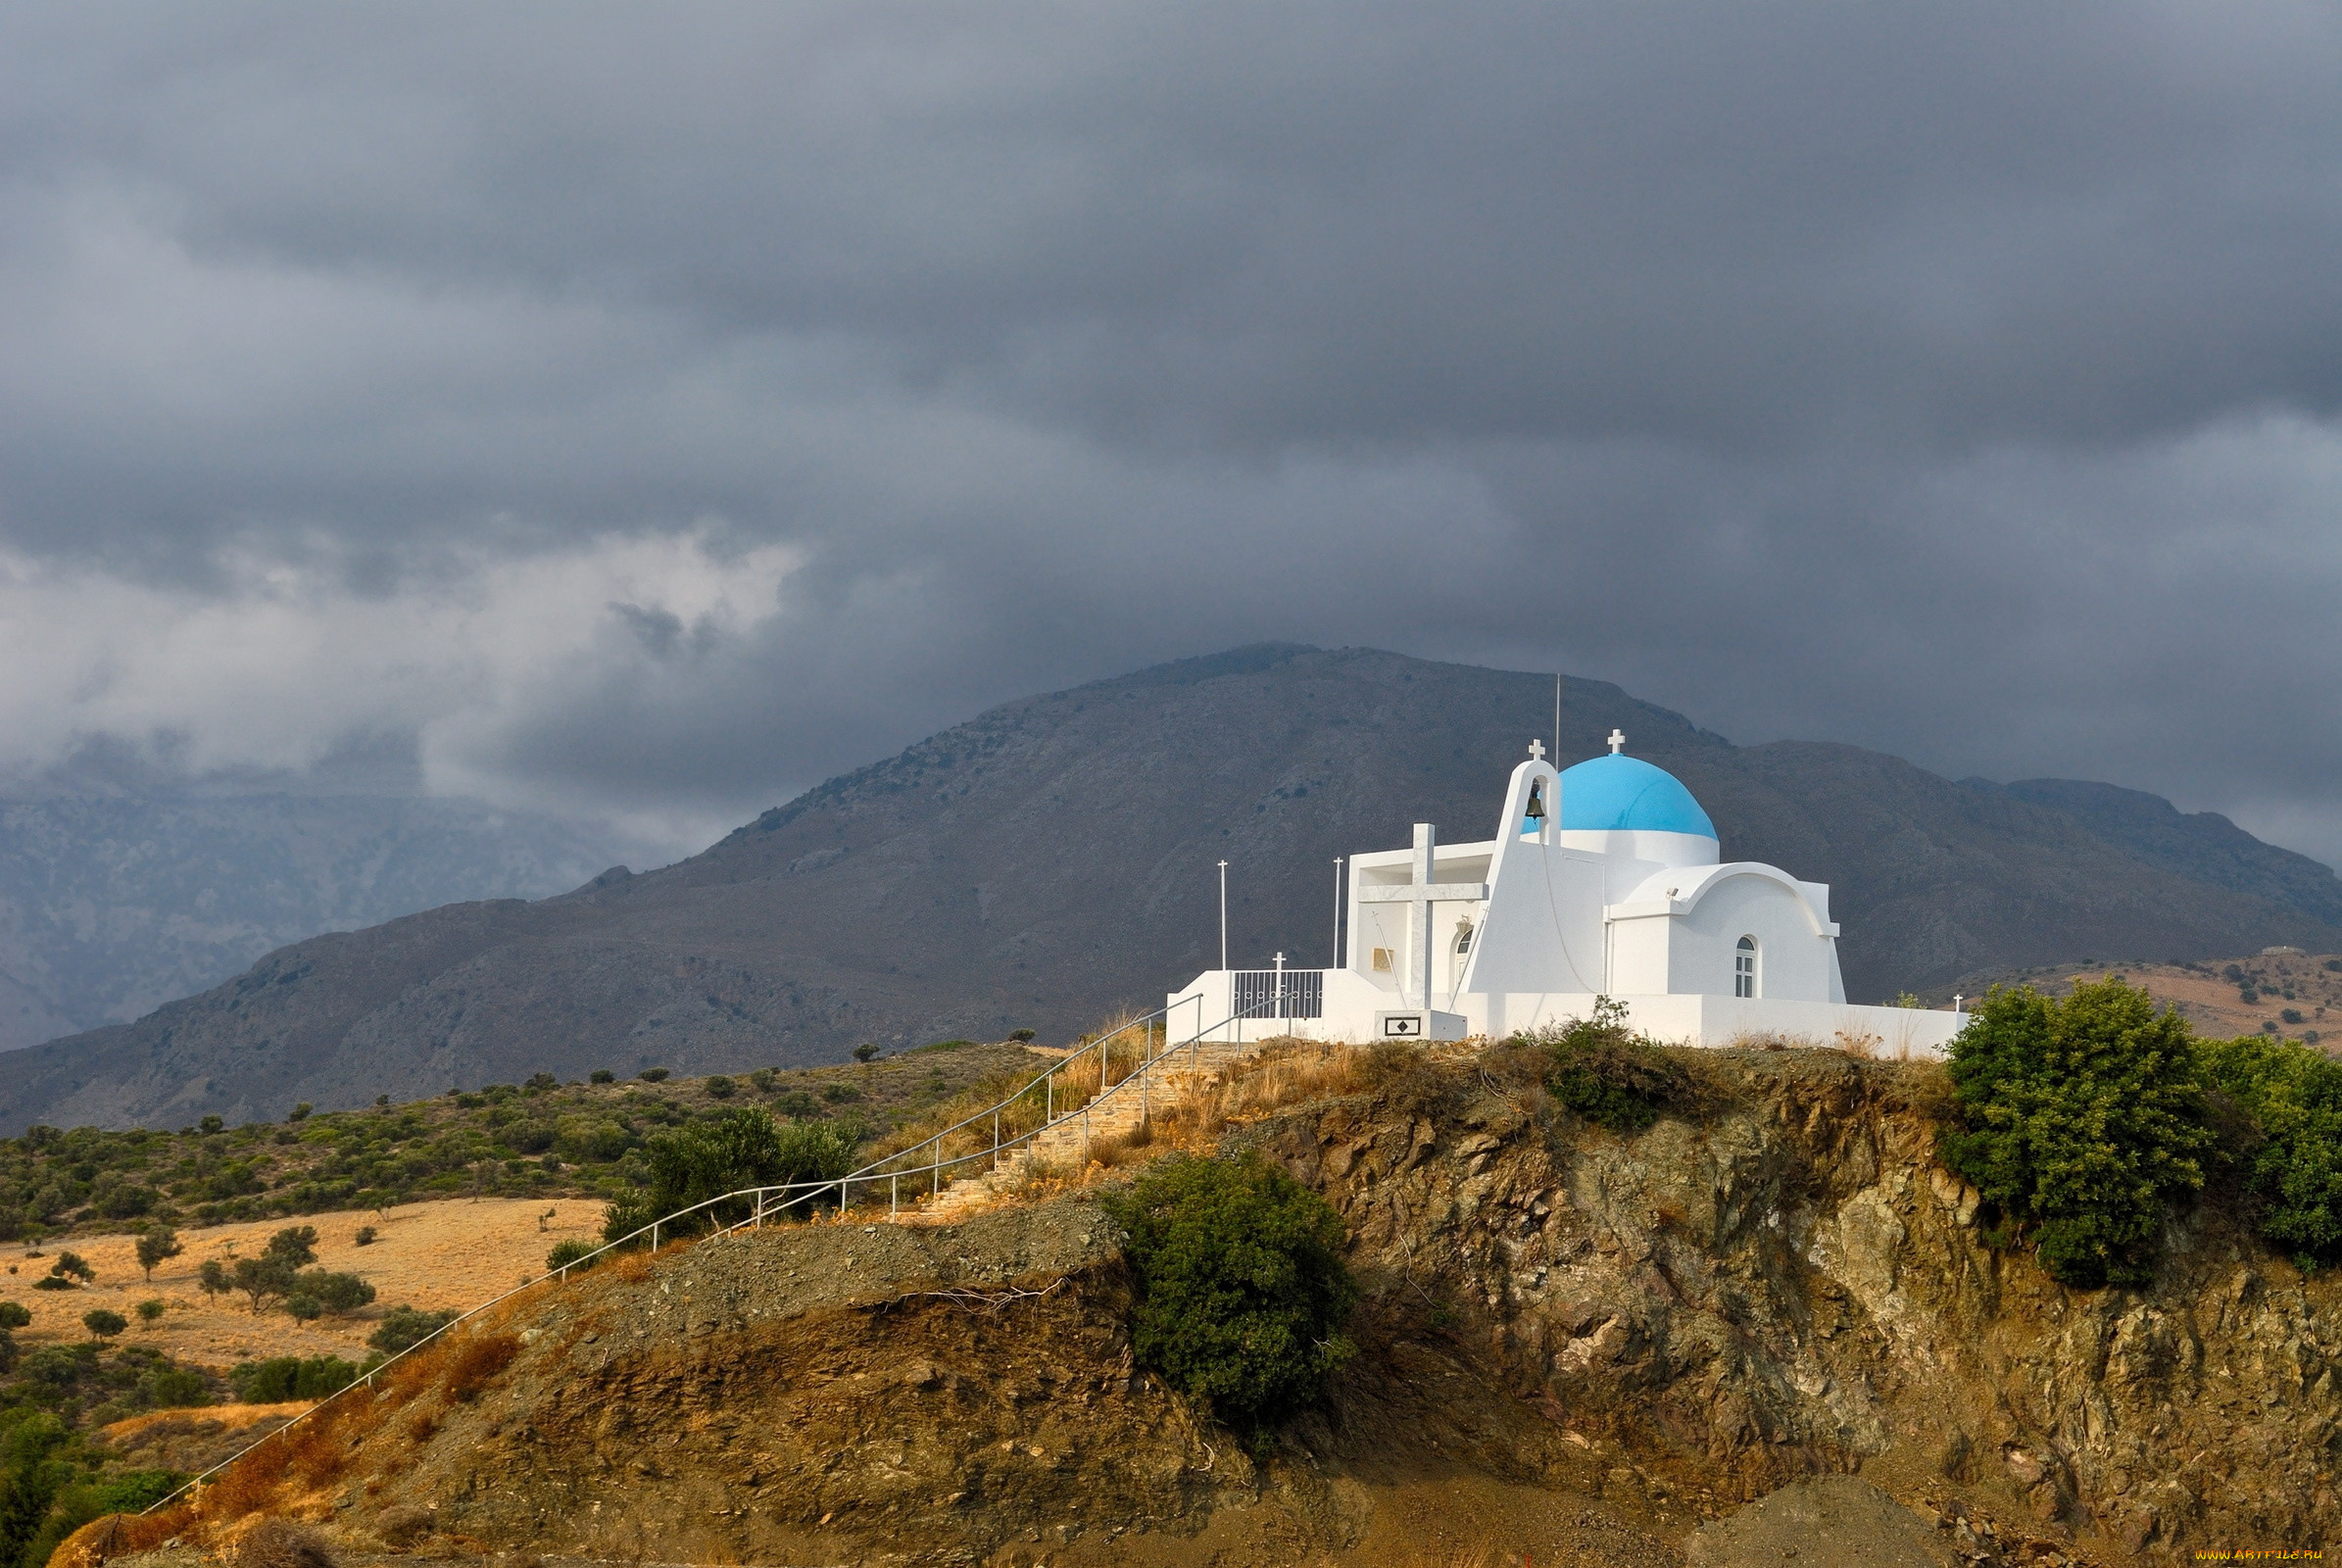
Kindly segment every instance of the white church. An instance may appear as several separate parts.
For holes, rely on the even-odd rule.
[[[1847,1004],[1826,885],[1801,881],[1769,864],[1723,860],[1715,826],[1687,789],[1666,770],[1624,754],[1625,735],[1612,731],[1609,752],[1557,772],[1537,741],[1511,776],[1493,839],[1439,845],[1432,823],[1415,824],[1412,847],[1349,856],[1338,969],[1209,970],[1169,1000],[1171,1039],[1256,1040],[1268,1034],[1349,1040],[1491,1036],[1590,1015],[1598,996],[1624,1004],[1630,1026],[1657,1041],[1721,1047],[1763,1037],[1825,1046],[1858,1043],[1882,1055],[1939,1055],[1966,1019],[1959,1012]]]

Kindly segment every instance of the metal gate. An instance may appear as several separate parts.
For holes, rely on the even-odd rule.
[[[1311,1019],[1323,1017],[1324,970],[1288,968],[1283,970],[1233,971],[1232,1012],[1245,1018]]]

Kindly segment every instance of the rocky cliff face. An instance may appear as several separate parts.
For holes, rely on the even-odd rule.
[[[2151,1292],[2069,1293],[1978,1238],[1974,1195],[1930,1162],[1939,1071],[1813,1053],[1682,1054],[1691,1089],[1678,1112],[1628,1138],[1572,1119],[1537,1087],[1529,1054],[1501,1049],[1373,1062],[1359,1090],[1251,1115],[1222,1135],[1280,1161],[1342,1209],[1365,1298],[1353,1326],[1362,1353],[1261,1459],[1129,1362],[1119,1238],[1099,1209],[1078,1195],[945,1227],[856,1222],[780,1229],[620,1264],[518,1298],[504,1316],[351,1398],[229,1478],[194,1515],[157,1516],[142,1532],[221,1540],[256,1510],[309,1515],[354,1544],[529,1549],[610,1560],[1218,1564],[1532,1561],[1649,1565],[1730,1560],[1732,1542],[1891,1509],[1873,1493],[1782,1494],[1816,1477],[1850,1472],[1910,1506],[1945,1555],[1981,1563],[2180,1562],[2196,1547],[2335,1545],[2341,1286],[2304,1279],[2255,1247],[2216,1201],[2172,1230],[2163,1281]],[[1774,1516],[1702,1527],[1771,1494]]]
[[[1993,1252],[1977,1236],[1975,1193],[1931,1162],[1936,1068],[1858,1062],[1829,1052],[1691,1056],[1705,1106],[1627,1139],[1559,1118],[1540,1092],[1487,1067],[1420,1085],[1414,1114],[1384,1101],[1313,1106],[1253,1130],[1259,1144],[1338,1202],[1385,1300],[1426,1292],[1487,1366],[1557,1420],[1613,1437],[1664,1487],[1688,1497],[1743,1499],[1810,1471],[1858,1470],[1913,1500],[1972,1497],[2037,1536],[2174,1561],[2198,1545],[2331,1545],[2342,1517],[2334,1476],[2342,1431],[2342,1286],[2303,1277],[2254,1244],[2215,1200],[2172,1228],[2162,1280],[2153,1291],[2067,1292],[2024,1256]]]

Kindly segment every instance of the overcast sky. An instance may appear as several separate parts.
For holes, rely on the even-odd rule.
[[[1251,640],[1352,644],[1611,679],[1744,743],[1793,736],[1878,746],[1953,775],[2103,777],[2228,814],[2280,843],[2342,860],[2342,18],[2328,5],[1655,4],[901,5],[8,6],[0,29],[0,768],[24,776],[94,748],[206,775],[313,770],[601,814],[679,854],[761,807],[1004,699]]]

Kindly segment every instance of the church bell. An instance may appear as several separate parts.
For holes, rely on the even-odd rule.
[[[1526,815],[1531,821],[1540,820],[1547,815],[1541,801],[1541,784],[1533,784],[1532,793],[1526,808]]]

